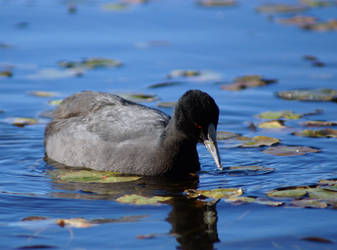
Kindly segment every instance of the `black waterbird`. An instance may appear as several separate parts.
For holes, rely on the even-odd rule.
[[[47,126],[45,130],[45,150],[47,158],[72,167],[83,167],[93,169],[139,175],[181,177],[200,170],[200,165],[196,146],[197,142],[202,142],[211,154],[218,168],[222,169],[221,162],[216,140],[216,130],[218,122],[219,110],[213,98],[206,93],[199,90],[188,90],[179,100],[175,108],[172,118],[161,111],[126,100],[116,95],[105,93],[86,91],[72,95],[64,100],[53,113],[53,119]]]

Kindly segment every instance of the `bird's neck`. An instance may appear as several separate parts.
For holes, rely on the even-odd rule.
[[[165,169],[163,175],[174,176],[181,176],[198,171],[200,167],[198,155],[196,147],[197,141],[190,138],[184,133],[178,130],[173,117],[168,125],[166,130],[162,136],[161,141],[161,147],[162,152],[160,162],[164,163]]]

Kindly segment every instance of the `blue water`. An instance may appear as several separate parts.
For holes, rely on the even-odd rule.
[[[0,79],[0,124],[0,249],[11,249],[30,246],[48,246],[63,249],[271,249],[336,249],[337,235],[336,231],[337,219],[336,210],[281,207],[277,208],[251,204],[236,206],[220,201],[215,205],[189,200],[181,195],[184,188],[208,189],[222,187],[242,187],[246,195],[264,196],[267,191],[279,187],[317,183],[321,179],[336,178],[336,156],[337,140],[333,138],[312,139],[293,136],[289,133],[301,129],[300,122],[304,120],[336,120],[337,109],[336,102],[316,103],[280,100],[274,94],[278,91],[299,88],[337,88],[337,32],[312,32],[274,22],[266,15],[256,12],[255,8],[262,1],[240,1],[237,6],[225,8],[203,8],[190,1],[167,0],[153,1],[143,5],[133,5],[123,11],[103,11],[101,5],[107,1],[9,1],[1,0],[0,5],[0,43],[10,44],[11,48],[0,48],[0,71],[12,67],[13,77]],[[145,180],[135,183],[112,185],[59,184],[55,182],[48,172],[54,168],[44,162],[43,133],[48,119],[39,117],[41,113],[52,108],[47,102],[85,89],[117,93],[138,92],[157,95],[161,101],[175,101],[187,90],[193,88],[202,89],[214,97],[221,110],[218,129],[242,134],[246,136],[265,135],[277,137],[283,144],[312,146],[321,149],[320,153],[291,157],[280,157],[264,154],[261,149],[227,148],[224,142],[218,142],[224,166],[247,165],[260,165],[274,168],[275,172],[266,175],[246,176],[230,176],[217,171],[209,153],[202,146],[198,147],[202,168],[198,183],[163,183],[159,180]],[[123,67],[86,71],[82,77],[35,77],[43,69],[63,70],[56,64],[62,60],[78,60],[91,57],[104,57],[122,60]],[[307,113],[319,108],[323,110],[321,114],[288,123],[290,127],[287,131],[249,130],[248,122],[258,122],[254,115],[267,110],[290,110],[300,113]],[[66,229],[47,222],[21,222],[23,218],[34,215],[56,218],[116,219],[126,216],[142,216],[139,220],[101,224],[95,227]],[[166,75],[177,68],[214,71],[221,76],[208,81],[187,80],[184,84],[165,88],[147,89],[150,84],[167,81]],[[222,91],[220,85],[244,74],[257,74],[277,79],[278,83],[263,87],[236,92]],[[137,193],[150,195],[169,194],[175,197],[171,204],[140,206],[119,204],[113,200],[124,193]],[[337,7],[311,9],[305,13],[324,20],[336,18]],[[40,124],[18,128],[8,122],[9,117],[33,117],[41,119]],[[316,56],[327,65],[321,68],[313,67],[301,57],[308,54]],[[60,97],[42,98],[29,95],[34,90],[59,92]],[[300,239],[310,236],[322,237],[335,242],[331,244],[304,241]],[[77,10],[73,15],[68,12],[68,4],[75,5]],[[151,235],[150,239],[140,239],[136,236]],[[172,109],[161,109],[170,114]],[[157,102],[146,104],[155,107]],[[150,42],[159,41],[156,46]]]

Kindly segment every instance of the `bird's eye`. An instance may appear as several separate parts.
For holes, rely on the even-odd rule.
[[[194,124],[198,129],[202,129],[202,126],[197,123],[194,122]]]

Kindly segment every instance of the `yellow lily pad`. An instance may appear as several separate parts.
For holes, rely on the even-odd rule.
[[[260,166],[230,166],[232,167],[225,168],[226,173],[233,176],[250,175],[259,175],[268,174],[274,172],[275,169],[273,168],[268,168]]]
[[[263,153],[272,154],[272,155],[281,156],[291,156],[304,155],[308,153],[313,153],[320,152],[320,150],[318,149],[313,148],[304,146],[273,146],[275,147],[270,147],[267,149],[263,151]]]
[[[11,118],[9,119],[13,125],[17,126],[18,127],[23,127],[27,125],[34,125],[38,123],[39,121],[38,119],[32,118],[16,117],[18,118]]]
[[[243,143],[240,147],[253,147],[270,146],[276,144],[280,142],[279,139],[271,137],[265,136],[255,136],[252,138],[247,142]]]
[[[283,99],[290,100],[311,101],[337,101],[337,90],[331,89],[314,89],[312,90],[300,90],[282,91],[277,93],[278,96]]]
[[[301,124],[301,125],[309,127],[318,127],[333,126],[337,126],[337,121],[306,121]]]
[[[53,97],[58,95],[59,94],[55,92],[45,91],[33,91],[31,92],[30,93],[30,94],[38,97]]]
[[[266,79],[259,75],[245,75],[247,76],[243,76],[235,78],[232,83],[226,84],[227,85],[222,85],[221,88],[225,90],[236,91],[243,90],[247,88],[251,88],[260,86],[264,86],[273,83],[277,82],[276,81],[275,79]]]
[[[322,137],[330,138],[331,137],[337,138],[337,130],[333,129],[325,128],[327,129],[315,130],[309,130],[309,129],[296,132],[293,133],[293,135],[307,137],[319,138]]]
[[[282,120],[269,120],[271,121],[267,121],[259,123],[258,126],[259,128],[272,129],[276,129],[285,128],[286,126],[284,125],[284,121]]]
[[[190,198],[195,198],[206,197],[214,199],[219,199],[233,197],[239,196],[243,194],[243,192],[242,188],[217,188],[219,189],[206,190],[202,190],[188,189],[183,192]]]
[[[63,99],[58,99],[56,100],[52,100],[48,102],[49,104],[53,106],[57,106],[61,104],[63,101]]]
[[[99,171],[89,170],[56,170],[51,173],[51,174],[59,180],[66,182],[70,182],[91,183],[113,183],[126,182],[135,181],[141,178],[142,177],[134,176],[125,176],[118,173],[110,172]]]
[[[258,117],[264,119],[268,119],[277,120],[282,118],[285,119],[295,119],[295,120],[299,119],[304,115],[302,114],[297,114],[291,111],[285,110],[283,111],[269,111],[263,112],[258,115]]]
[[[156,196],[150,197],[145,197],[140,195],[134,194],[130,194],[132,195],[125,195],[120,197],[116,199],[117,202],[122,203],[140,205],[154,205],[162,203],[160,202],[165,202],[170,200],[173,198],[171,197]]]

